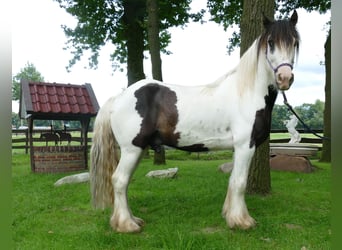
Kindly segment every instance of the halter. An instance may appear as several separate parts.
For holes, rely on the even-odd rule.
[[[266,51],[265,53],[266,59],[269,65],[272,69],[275,75],[276,75],[277,72],[280,67],[284,66],[288,66],[292,69],[291,70],[293,69],[293,65],[289,63],[282,63],[277,66],[278,67],[273,67],[273,66],[271,62],[268,57],[268,46],[266,46]]]

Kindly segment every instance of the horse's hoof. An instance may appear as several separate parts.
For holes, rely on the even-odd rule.
[[[141,227],[135,223],[131,223],[128,225],[126,225],[122,227],[123,226],[119,227],[118,227],[115,229],[113,229],[120,233],[140,233],[142,229],[142,227]]]
[[[137,225],[141,226],[141,227],[145,225],[145,223],[143,219],[137,217],[133,217],[133,219]]]
[[[128,219],[124,221],[120,221],[120,222],[113,220],[110,221],[110,224],[113,229],[114,230],[121,233],[137,233],[141,232],[142,228],[142,226],[144,223],[144,221],[142,219],[134,217],[134,219]]]
[[[238,217],[232,217],[228,218],[227,223],[229,227],[230,228],[232,229],[237,228],[245,230],[252,228],[256,225],[256,221],[250,216],[248,215],[244,215],[246,216]]]

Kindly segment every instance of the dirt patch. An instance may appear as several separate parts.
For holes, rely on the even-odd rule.
[[[287,229],[296,230],[302,230],[303,228],[303,227],[299,225],[286,223],[285,226]]]
[[[201,229],[201,232],[205,234],[210,234],[217,233],[222,231],[224,230],[220,227],[216,226],[217,227],[213,226],[215,227],[208,227]]]

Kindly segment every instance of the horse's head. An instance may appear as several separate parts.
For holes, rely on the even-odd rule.
[[[264,22],[265,32],[261,36],[259,42],[259,49],[265,49],[265,53],[264,55],[269,66],[269,70],[273,72],[275,79],[274,83],[279,90],[285,90],[289,89],[294,80],[294,75],[292,72],[295,56],[298,52],[299,48],[299,43],[300,39],[298,31],[296,30],[296,26],[298,18],[297,12],[295,10],[289,20],[285,20],[271,21],[266,17],[264,15]],[[262,54],[258,55],[262,57]]]

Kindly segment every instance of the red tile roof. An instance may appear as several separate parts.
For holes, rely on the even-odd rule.
[[[23,80],[21,83],[21,96],[20,113],[21,117],[31,114],[41,116],[45,114],[48,115],[51,120],[53,115],[66,117],[79,116],[95,116],[99,110],[99,106],[94,93],[90,84],[79,85],[55,83],[31,82]]]

